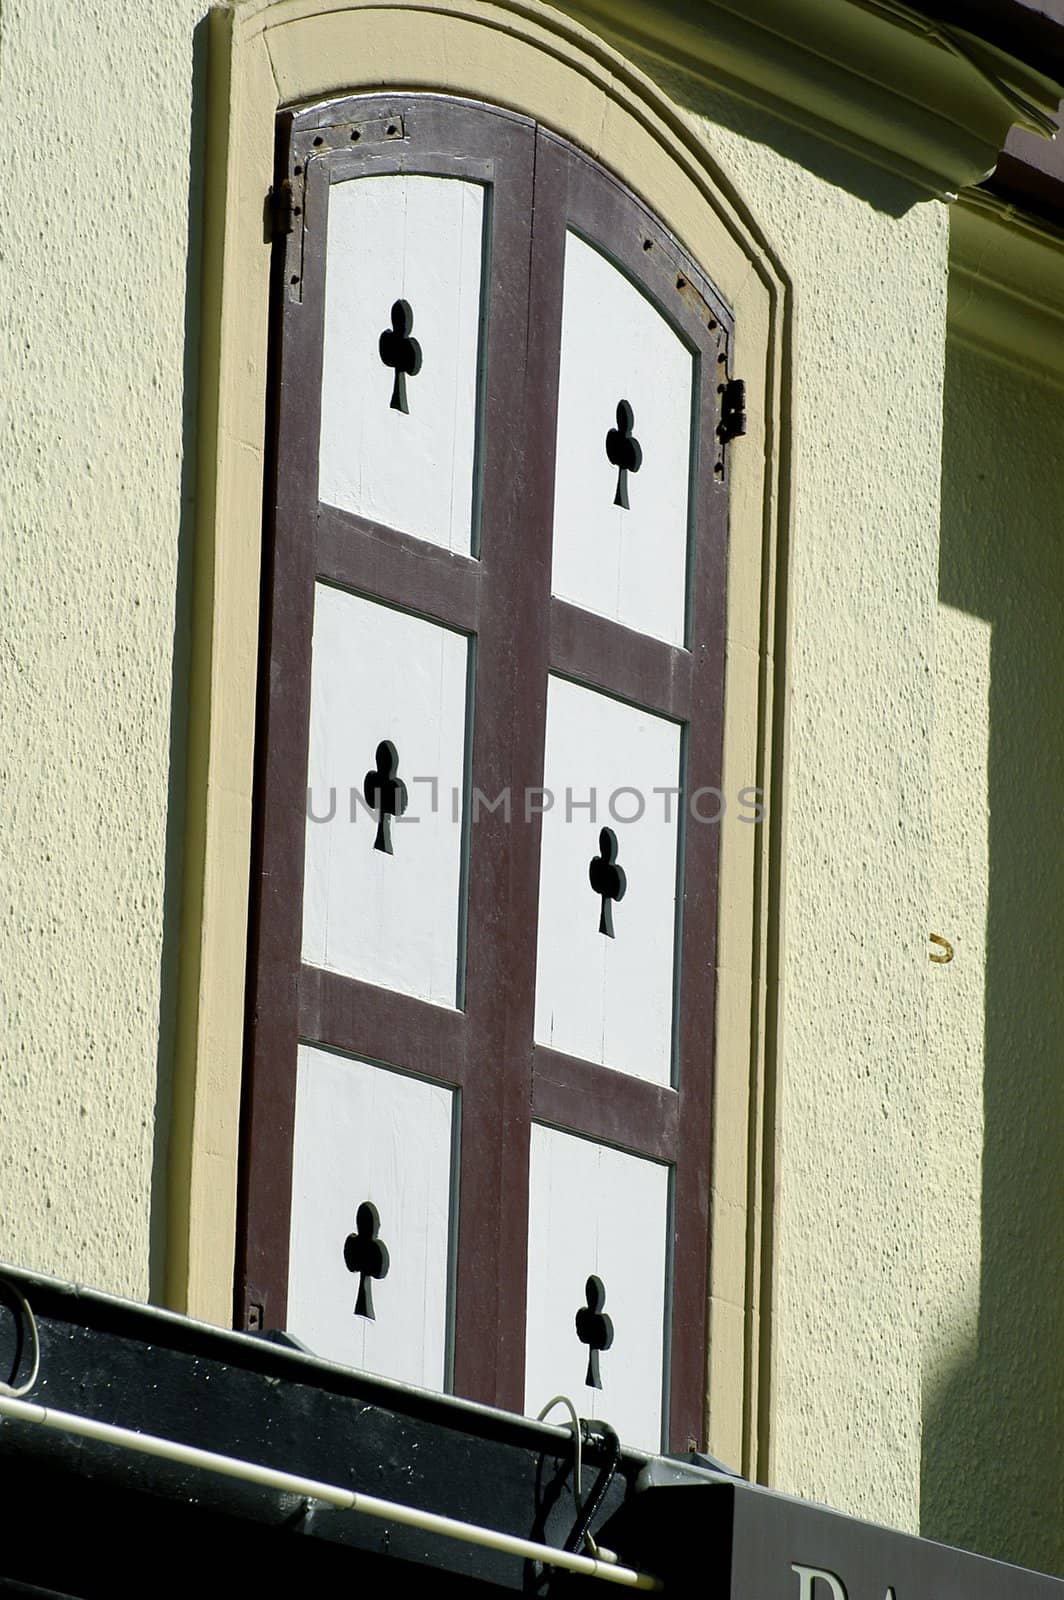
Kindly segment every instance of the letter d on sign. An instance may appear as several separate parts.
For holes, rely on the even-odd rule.
[[[792,1570],[799,1575],[799,1593],[798,1600],[829,1600],[848,1600],[845,1588],[840,1578],[828,1571],[792,1562]],[[822,1589],[817,1589],[818,1578],[827,1586],[827,1593]]]

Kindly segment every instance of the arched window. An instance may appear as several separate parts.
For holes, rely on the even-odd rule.
[[[730,438],[743,427],[730,307],[664,226],[608,171],[531,119],[470,101],[420,93],[334,100],[282,116],[275,201],[271,418],[275,436],[268,499],[238,1300],[246,1325],[284,1326],[319,1355],[408,1381],[531,1412],[561,1389],[643,1448],[701,1440],[706,1376],[709,1203]]]

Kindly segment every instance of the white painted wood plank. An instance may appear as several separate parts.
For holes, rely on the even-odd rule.
[[[449,178],[401,174],[357,178],[332,185],[330,192],[318,494],[324,501],[456,551],[471,553],[485,191],[479,184]],[[394,370],[382,363],[379,336],[392,327],[392,306],[403,299],[414,314],[409,333],[421,349],[420,371],[406,379],[408,412],[391,409]]]
[[[578,605],[672,644],[684,643],[694,357],[656,307],[607,258],[570,231],[566,241],[556,471],[552,585],[555,594]],[[634,435],[643,453],[639,470],[628,474],[628,510],[614,504],[619,472],[606,456],[606,434],[617,426],[617,405],[625,399],[634,411]]]
[[[553,675],[549,680],[544,786],[553,796],[553,806],[543,817],[534,1037],[539,1043],[661,1083],[670,1082],[673,1014],[673,970],[679,801],[653,791],[679,785],[680,726]],[[589,883],[589,863],[598,852],[601,827],[611,826],[618,842],[618,863],[628,879],[624,898],[612,907],[614,938],[599,932],[601,902]],[[593,796],[596,814],[576,808]],[[616,814],[639,820],[620,822],[610,811],[611,796]]]
[[[579,1414],[610,1421],[626,1444],[653,1451],[661,1449],[663,1361],[670,1174],[667,1167],[546,1127],[533,1124],[531,1146],[525,1410],[533,1415],[559,1391],[571,1397]],[[590,1274],[598,1275],[606,1291],[604,1310],[613,1323],[613,1344],[599,1355],[600,1390],[586,1385],[588,1349],[577,1337],[575,1315],[586,1304],[585,1287]]]
[[[451,1292],[449,1269],[453,1092],[443,1087],[304,1044],[298,1055],[287,1328],[316,1354],[352,1367],[436,1390],[444,1389]],[[386,1276],[371,1283],[374,1321],[355,1313],[360,1277],[345,1265],[344,1242],[355,1231],[358,1208],[366,1200],[376,1206],[380,1219],[379,1236],[390,1254]]]
[[[302,955],[305,961],[443,1005],[456,1005],[458,969],[469,639],[451,630],[320,583],[316,590],[312,667]],[[364,782],[383,740],[390,740],[398,752],[398,775],[408,790],[408,810],[390,823],[392,854],[375,849],[376,823],[364,803]],[[432,786],[414,779],[436,779],[438,806],[434,812]],[[454,794],[459,796],[459,820],[455,820]]]

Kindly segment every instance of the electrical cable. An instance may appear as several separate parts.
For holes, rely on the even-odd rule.
[[[584,1511],[582,1481],[582,1444],[585,1430],[590,1430],[591,1423],[578,1417],[573,1403],[567,1395],[559,1394],[546,1403],[537,1415],[537,1421],[543,1421],[555,1405],[563,1405],[569,1411],[574,1437],[574,1470],[573,1487],[576,1522],[565,1548],[579,1549],[579,1542],[585,1543],[593,1558],[611,1564],[618,1564],[619,1558],[615,1552],[598,1544],[589,1531],[590,1525],[615,1474],[620,1456],[621,1445],[618,1435],[608,1424],[601,1425],[603,1434],[609,1436],[616,1443],[616,1452],[600,1494],[596,1495],[595,1504],[585,1518]],[[572,1543],[580,1529],[578,1543]]]
[[[582,1434],[581,1423],[571,1399],[567,1395],[559,1394],[550,1399],[537,1414],[537,1421],[543,1422],[551,1410],[558,1405],[566,1407],[569,1413],[573,1432],[575,1461],[574,1462],[573,1489],[575,1512],[578,1521],[582,1513]]]
[[[597,1428],[611,1449],[607,1466],[600,1474],[598,1482],[566,1543],[566,1548],[577,1553],[584,1542],[599,1559],[616,1559],[612,1552],[604,1552],[596,1545],[589,1532],[590,1526],[600,1509],[618,1468],[621,1452],[621,1443],[618,1433],[607,1423],[598,1423]],[[591,1425],[585,1423],[589,1430]]]
[[[32,1337],[33,1357],[30,1375],[20,1386],[0,1381],[0,1395],[14,1399],[19,1399],[28,1394],[35,1384],[39,1375],[40,1365],[40,1345],[38,1329],[32,1309],[26,1297],[17,1286],[6,1279],[0,1278],[0,1286],[7,1289],[18,1301]]]

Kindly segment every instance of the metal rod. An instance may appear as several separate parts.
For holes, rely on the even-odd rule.
[[[638,1590],[654,1592],[662,1589],[660,1580],[621,1565],[615,1565],[473,1524],[230,1456],[17,1399],[0,1395],[0,1416],[31,1423],[185,1465],[197,1467],[257,1485],[436,1533],[447,1537]]]

